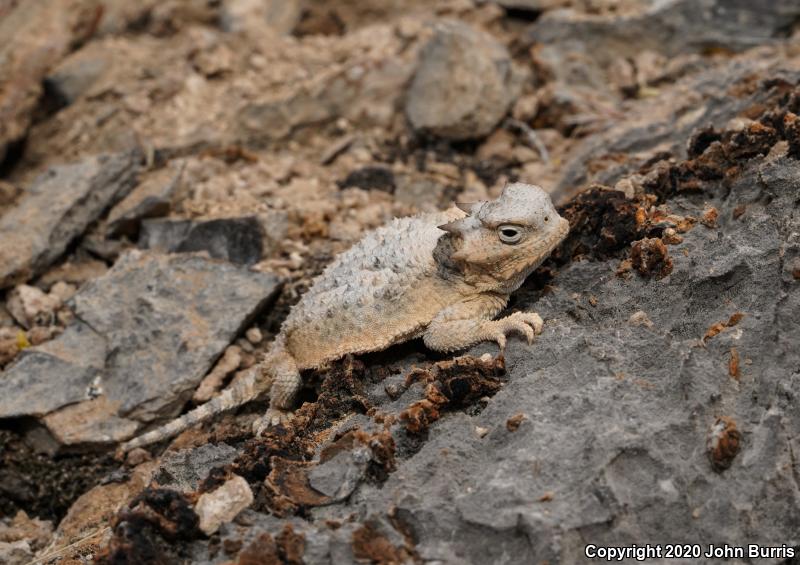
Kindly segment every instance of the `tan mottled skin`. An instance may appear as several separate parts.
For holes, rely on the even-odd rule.
[[[381,350],[419,336],[430,349],[447,352],[462,349],[483,341],[495,341],[504,349],[508,333],[517,332],[525,335],[530,343],[544,324],[538,314],[517,312],[499,320],[492,319],[504,309],[510,295],[568,234],[568,223],[558,215],[547,194],[541,188],[517,183],[506,187],[500,199],[409,218],[398,219],[368,234],[328,266],[289,314],[273,344],[256,369],[214,399],[170,423],[122,445],[122,452],[164,439],[216,414],[251,400],[270,389],[270,407],[263,419],[255,424],[256,433],[290,418],[296,394],[302,385],[300,371],[321,367],[343,356]]]

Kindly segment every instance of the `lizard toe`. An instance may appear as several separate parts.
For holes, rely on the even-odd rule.
[[[526,323],[533,327],[535,334],[541,334],[543,327],[544,322],[539,314],[531,312],[523,313],[524,319]]]

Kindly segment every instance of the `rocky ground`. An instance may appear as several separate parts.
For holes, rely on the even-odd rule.
[[[800,547],[800,7],[795,0],[552,0],[444,1],[194,0],[55,0],[47,2],[0,1],[0,563],[52,563],[580,563],[585,544],[751,543],[778,549],[727,563],[792,564],[784,549]],[[120,462],[112,456],[118,443],[202,403],[253,365],[313,276],[365,232],[390,218],[496,196],[506,182],[520,180],[549,189],[572,228],[569,238],[514,296],[510,309],[536,310],[547,323],[533,346],[512,339],[503,359],[487,344],[458,357],[435,355],[417,341],[311,373],[296,424],[254,438],[247,430],[267,404],[258,401]]]

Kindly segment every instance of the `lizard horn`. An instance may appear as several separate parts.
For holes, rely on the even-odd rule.
[[[437,226],[439,230],[440,229],[446,232],[456,234],[461,233],[462,229],[462,224],[461,226],[460,220],[455,220],[450,222]]]
[[[470,213],[475,203],[473,202],[466,203],[462,202],[456,202],[455,205],[457,208],[467,213]]]

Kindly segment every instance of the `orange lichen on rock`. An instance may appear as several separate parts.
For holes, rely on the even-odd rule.
[[[704,343],[717,335],[725,329],[736,325],[744,318],[744,313],[740,312],[734,312],[727,321],[718,322],[709,327],[703,338]]]
[[[740,359],[738,351],[735,347],[731,347],[730,352],[730,356],[728,366],[728,370],[729,376],[737,380],[738,381],[740,377]]]

